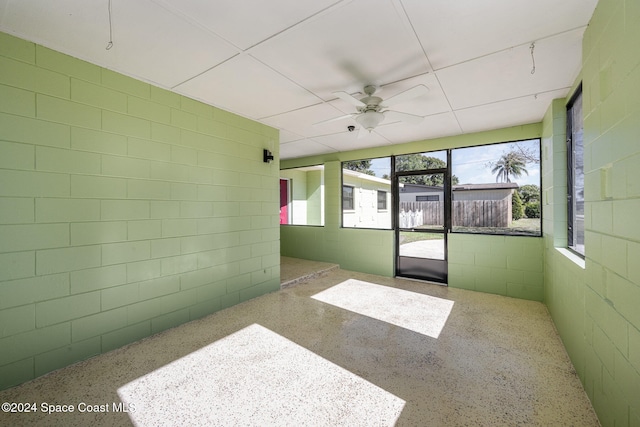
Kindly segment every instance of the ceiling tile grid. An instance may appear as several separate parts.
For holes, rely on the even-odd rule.
[[[581,69],[581,38],[598,0],[487,0],[426,1],[422,0],[217,0],[211,3],[198,0],[66,0],[48,1],[0,0],[0,30],[280,129],[282,159],[449,136],[540,121],[551,99],[565,96]],[[412,124],[384,119],[371,133],[346,130],[349,125],[360,127],[354,116],[367,109],[356,101],[365,97],[364,86],[375,85],[375,95],[385,100],[417,85],[425,85],[429,92],[390,107],[394,111],[425,117],[420,124]],[[334,95],[339,90],[355,96],[351,103]],[[114,47],[105,49],[111,39]]]

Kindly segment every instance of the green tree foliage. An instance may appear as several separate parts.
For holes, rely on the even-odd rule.
[[[342,164],[343,169],[346,169],[366,174],[370,175],[375,176],[375,172],[370,169],[371,165],[371,160],[359,160],[355,161],[347,161]]]
[[[491,172],[496,174],[496,182],[511,182],[512,177],[516,178],[520,177],[524,173],[528,174],[526,167],[526,160],[517,151],[510,151],[510,152],[503,154],[498,161],[492,164]]]
[[[446,162],[437,158],[423,155],[421,154],[409,154],[409,155],[396,156],[396,172],[425,170],[438,169],[442,169],[446,168]],[[402,183],[407,183],[432,186],[443,186],[443,179],[442,175],[431,175],[429,176],[418,175],[403,177]],[[452,178],[452,185],[458,184],[459,180],[457,176],[453,175]]]
[[[531,202],[540,200],[540,188],[536,185],[530,184],[521,186],[518,190],[519,194],[523,202],[523,203],[527,204]]]
[[[540,202],[536,200],[537,201],[532,201],[525,204],[525,214],[527,218],[540,218]]]
[[[518,192],[514,191],[512,195],[512,219],[514,220],[518,220],[524,217],[524,206]]]

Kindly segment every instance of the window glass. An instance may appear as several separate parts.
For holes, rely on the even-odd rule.
[[[378,210],[386,210],[387,208],[388,197],[388,193],[389,192],[385,191],[378,190],[378,199],[377,197],[378,203]]]
[[[528,140],[456,149],[452,150],[452,200],[451,215],[453,232],[541,236],[540,149],[540,139]]]
[[[352,186],[344,185],[343,188],[343,210],[354,210],[354,187]]]
[[[324,225],[324,165],[313,166],[282,170],[280,172],[280,224],[305,225],[311,225],[320,226]]]
[[[568,138],[567,150],[568,170],[567,176],[568,184],[568,247],[584,256],[585,252],[584,243],[584,177],[583,148],[583,126],[581,86],[568,107],[567,116]]]
[[[446,149],[442,151],[418,153],[396,156],[396,164],[395,168],[396,172],[403,172],[446,168],[447,164],[447,154]]]
[[[391,157],[379,158],[342,162],[343,204],[343,227],[349,227],[385,229],[391,229],[391,174]]]

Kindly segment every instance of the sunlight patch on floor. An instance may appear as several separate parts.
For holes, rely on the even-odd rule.
[[[200,425],[222,426],[235,425],[253,426],[276,425],[370,425],[391,426],[395,424],[405,404],[403,400],[266,328],[253,324],[127,384],[118,389],[118,394],[124,404],[134,404],[136,411],[128,414],[135,425],[179,425],[183,426]]]
[[[453,301],[391,287],[383,286],[354,279],[350,279],[314,295],[312,298],[356,313],[370,317],[434,338],[438,338],[454,305]]]

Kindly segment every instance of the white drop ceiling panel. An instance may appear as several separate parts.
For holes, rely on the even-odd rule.
[[[335,3],[340,3],[336,0],[273,0],[213,1],[191,0],[172,1],[168,0],[153,0],[169,9],[183,15],[193,22],[198,24],[228,41],[240,49],[245,50],[281,32],[303,20],[320,12]]]
[[[444,90],[454,110],[506,100],[571,86],[579,71],[581,58],[580,49],[582,30],[575,30],[535,43],[533,59],[528,45],[523,45],[486,56],[482,58],[450,67],[439,71],[438,76]],[[531,73],[535,62],[535,73]],[[563,64],[559,68],[556,64]]]
[[[314,95],[250,56],[245,54],[240,55],[176,87],[176,90],[184,94],[210,103],[219,105],[233,112],[255,119],[271,116],[284,111],[289,111],[320,102],[318,98]],[[235,81],[239,84],[229,84],[228,81]]]
[[[424,73],[429,71],[428,63],[415,36],[408,25],[406,18],[398,11],[396,2],[385,0],[356,0],[341,3],[341,5],[300,24],[295,28],[269,40],[252,50],[252,54],[278,71],[327,100],[333,99],[331,92],[341,90],[351,93],[362,89],[365,84],[381,85]]]

